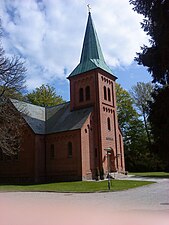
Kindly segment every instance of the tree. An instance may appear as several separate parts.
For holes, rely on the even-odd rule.
[[[118,117],[119,124],[123,134],[125,153],[126,166],[127,170],[133,171],[146,170],[147,168],[152,170],[154,165],[152,164],[155,162],[151,162],[151,158],[154,158],[150,152],[148,146],[146,135],[143,123],[133,105],[134,101],[129,93],[125,90],[118,84],[116,84],[117,109]]]
[[[140,118],[140,116],[137,112],[134,107],[134,101],[131,95],[118,84],[116,84],[117,107],[118,116],[119,124],[121,128],[123,134],[125,154],[126,168],[127,170],[132,171],[142,171],[153,170],[151,171],[160,170],[162,167],[161,162],[158,157],[149,147],[145,130],[143,122]]]
[[[1,101],[0,110],[0,152],[1,150],[3,154],[8,156],[17,155],[20,149],[20,148],[22,141],[22,134],[25,123],[21,116],[20,112],[18,112],[12,104],[10,100],[4,100],[4,102]]]
[[[132,86],[130,93],[133,99],[134,99],[134,103],[136,107],[139,111],[139,113],[143,118],[145,130],[147,135],[147,139],[149,143],[150,147],[151,145],[151,136],[150,134],[151,130],[150,125],[148,121],[149,111],[149,104],[152,100],[153,85],[149,82],[150,83],[138,82],[136,85]]]
[[[65,102],[62,98],[61,96],[56,95],[54,87],[53,87],[49,85],[44,85],[44,84],[37,88],[36,88],[33,92],[26,95],[27,100],[31,103],[37,105],[45,107],[48,106],[52,106],[60,104]]]
[[[21,143],[22,131],[21,127],[23,127],[23,121],[21,121],[21,117],[19,113],[20,112],[17,112],[9,99],[12,93],[12,98],[18,97],[20,92],[24,89],[25,77],[26,67],[25,69],[24,63],[19,57],[15,56],[14,55],[11,59],[5,56],[5,52],[1,44],[0,46],[0,151],[7,155],[11,155],[16,154],[16,153],[19,149]],[[1,26],[0,29],[1,31]]]
[[[116,91],[117,109],[118,119],[120,126],[121,129],[124,134],[126,130],[126,129],[129,125],[132,119],[138,117],[138,114],[134,108],[133,105],[134,102],[130,95],[126,90],[121,87],[121,85],[116,83]]]
[[[24,86],[25,80],[25,74],[26,70],[24,66],[24,62],[18,57],[15,56],[11,59],[7,58],[5,55],[5,53],[2,47],[0,47],[0,97],[4,97],[5,96],[5,92],[13,89],[15,92],[19,92],[25,88]]]
[[[142,27],[147,34],[149,35],[150,39],[150,47],[146,46],[142,46],[142,52],[138,54],[137,60],[139,64],[141,64],[147,67],[153,78],[153,82],[158,82],[163,85],[169,84],[169,37],[169,12],[168,14],[169,8],[169,0],[130,0],[130,3],[134,5],[134,9],[137,13],[142,14],[145,18],[142,23]]]
[[[155,143],[154,148],[161,157],[165,163],[166,165],[166,170],[169,171],[169,86],[165,86],[167,87],[160,88],[156,88],[155,92],[153,94],[154,101],[151,105],[150,114],[150,119],[152,130],[153,136],[154,134]]]
[[[169,23],[169,0],[130,0],[130,3],[134,5],[134,10],[139,13],[143,15],[145,18],[142,23],[142,27],[147,34],[149,35],[150,39],[150,47],[146,46],[142,46],[142,52],[138,53],[138,57],[136,59],[140,65],[141,64],[147,67],[149,72],[153,77],[153,81],[157,86],[153,95],[153,100],[155,102],[151,104],[150,114],[150,118],[151,124],[153,128],[154,140],[154,148],[159,152],[164,153],[160,155],[167,156],[168,154],[168,147],[169,133],[166,129],[168,125],[166,126],[162,125],[158,126],[157,117],[161,122],[161,120],[158,116],[157,111],[163,117],[162,120],[166,124],[168,124],[168,116],[166,113],[166,108],[160,103],[165,102],[167,107],[168,105],[166,101],[169,97],[168,87],[169,85]],[[168,160],[168,166],[169,164],[169,158],[167,159],[164,156],[162,160]],[[163,138],[161,134],[165,134]],[[166,100],[163,99],[165,96]]]

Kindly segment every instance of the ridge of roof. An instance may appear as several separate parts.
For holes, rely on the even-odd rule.
[[[70,104],[70,101],[66,101],[68,102],[64,102],[53,106],[47,106],[44,108],[48,109],[61,106],[64,105]]]

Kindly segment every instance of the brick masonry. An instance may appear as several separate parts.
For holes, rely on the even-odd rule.
[[[78,180],[95,179],[97,175],[107,174],[109,164],[111,172],[115,171],[124,172],[125,170],[123,145],[122,136],[118,124],[116,108],[115,81],[115,77],[100,69],[96,69],[70,78],[70,94],[71,98],[70,111],[91,107],[93,108],[92,112],[85,121],[81,129],[63,132],[54,133],[49,135],[38,135],[34,133],[28,125],[24,130],[23,143],[18,159],[12,160],[0,160],[0,178],[1,182],[33,182],[73,180]],[[89,87],[90,91],[90,99],[86,100],[86,87]],[[79,90],[83,88],[83,101],[80,101]],[[112,147],[111,154],[109,157],[104,149]],[[105,98],[105,91],[106,89],[107,101]],[[71,149],[69,149],[69,145],[71,145]]]

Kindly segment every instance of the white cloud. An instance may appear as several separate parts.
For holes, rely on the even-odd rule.
[[[53,80],[58,79],[65,79],[64,69],[67,68],[68,74],[78,64],[80,56],[87,18],[87,10],[86,6],[89,1],[92,6],[92,16],[101,44],[104,56],[108,64],[113,67],[131,65],[136,51],[139,51],[141,45],[147,42],[146,34],[140,28],[141,16],[132,11],[132,7],[127,0],[120,1],[118,0],[97,0],[97,2],[93,0],[88,1],[70,0],[29,0],[25,1],[17,0],[1,0],[1,6],[0,13],[4,30],[7,35],[2,39],[5,50],[9,54],[19,54],[26,59],[28,69],[27,84],[29,90],[44,83],[49,83]]]

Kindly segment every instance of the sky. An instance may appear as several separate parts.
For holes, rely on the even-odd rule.
[[[128,90],[138,82],[150,82],[151,76],[143,66],[139,66],[134,60],[136,53],[140,51],[140,46],[148,45],[148,37],[141,28],[140,22],[142,21],[143,17],[132,10],[132,6],[129,4],[129,0],[54,0],[0,0],[0,15],[3,31],[2,44],[8,56],[19,55],[25,60],[25,65],[27,69],[26,79],[27,91],[30,92],[43,84],[50,84],[56,88],[56,93],[62,96],[65,100],[69,100],[69,82],[66,78],[79,63],[87,20],[88,14],[87,4],[90,4],[91,8],[92,17],[99,39],[104,57],[106,62],[112,70],[113,74],[118,77],[117,82],[121,84],[124,89]]]

